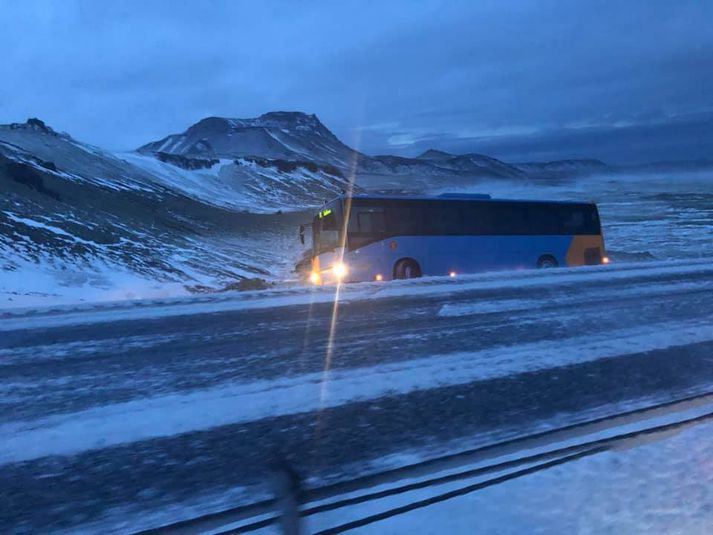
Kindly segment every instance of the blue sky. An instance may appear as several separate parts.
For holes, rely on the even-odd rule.
[[[299,110],[315,114],[345,142],[371,154],[415,155],[429,147],[456,152],[480,152],[511,161],[596,157],[612,163],[713,158],[713,1],[458,1],[250,2],[228,1],[35,1],[5,0],[0,8],[0,51],[0,122],[22,121],[34,115],[80,139],[111,149],[129,149],[181,130],[205,116],[250,117],[272,110]]]

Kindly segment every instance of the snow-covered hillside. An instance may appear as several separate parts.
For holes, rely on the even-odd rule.
[[[3,307],[45,302],[136,298],[220,288],[246,277],[270,277],[290,270],[292,243],[285,242],[303,216],[247,213],[242,210],[256,207],[268,212],[281,205],[265,191],[261,202],[260,191],[240,196],[215,182],[202,169],[190,171],[162,162],[141,166],[53,131],[39,122],[0,128],[0,254],[0,293]],[[267,181],[261,182],[257,170],[251,178],[258,187],[267,187]],[[336,185],[324,195],[332,196],[339,190]],[[288,251],[280,262],[277,251]],[[194,192],[190,188],[196,184],[204,189]]]
[[[117,154],[126,162],[149,174],[153,181],[176,193],[189,197],[203,203],[232,210],[259,213],[273,213],[277,211],[292,211],[316,207],[348,188],[348,182],[343,173],[336,167],[307,161],[293,161],[269,159],[246,156],[233,159],[211,159],[191,158],[163,153],[150,155],[133,152]]]

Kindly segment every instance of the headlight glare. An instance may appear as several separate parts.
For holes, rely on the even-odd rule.
[[[332,267],[332,271],[334,275],[338,280],[342,280],[348,273],[347,265],[342,262],[338,262]]]

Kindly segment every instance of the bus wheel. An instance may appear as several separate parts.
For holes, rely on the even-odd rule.
[[[415,260],[406,258],[400,260],[395,264],[394,271],[394,279],[408,279],[421,277],[422,273],[419,265]]]
[[[553,256],[549,255],[543,255],[538,259],[537,264],[537,269],[542,269],[555,268],[559,266],[558,261]]]

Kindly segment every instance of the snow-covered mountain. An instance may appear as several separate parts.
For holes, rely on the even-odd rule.
[[[146,144],[138,149],[137,153],[165,160],[168,155],[208,161],[230,159],[242,161],[246,158],[325,164],[339,170],[344,175],[383,175],[389,178],[396,176],[455,177],[459,176],[501,178],[511,178],[523,176],[523,172],[517,168],[493,158],[477,154],[455,155],[433,150],[428,151],[417,158],[408,158],[390,155],[368,156],[345,145],[313,114],[280,111],[268,113],[252,119],[209,117],[191,126],[184,133],[170,135],[160,140]]]
[[[512,165],[491,157],[480,154],[472,153],[460,155],[456,155],[434,149],[430,149],[418,156],[417,159],[421,161],[428,162],[437,167],[442,169],[446,169],[453,172],[470,176],[479,177],[516,178],[525,176],[525,173],[520,169]]]
[[[235,119],[216,117],[206,118],[191,126],[183,133],[170,135],[158,141],[146,144],[137,150],[143,154],[165,153],[193,157],[223,158],[232,159],[247,156],[284,160],[318,162],[329,164],[345,169],[353,167],[366,157],[343,143],[313,115],[297,112],[270,112],[253,119]]]

